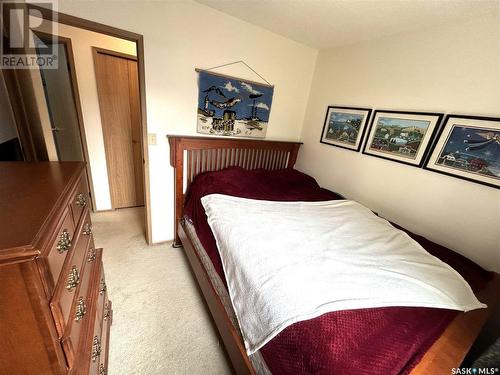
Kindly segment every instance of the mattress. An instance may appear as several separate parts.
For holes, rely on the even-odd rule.
[[[288,374],[408,374],[456,316],[456,311],[429,308],[389,307],[341,311],[325,314],[320,317],[296,323],[283,331],[260,350],[252,362],[259,373]],[[186,196],[185,211],[188,231],[205,265],[234,325],[238,327],[226,288],[226,283],[215,241],[206,221],[206,216],[200,201],[203,196],[216,193],[255,199],[286,201],[314,201],[338,199],[338,195],[320,187],[313,178],[294,170],[272,171],[246,171],[240,168],[233,167],[222,171],[206,173],[198,176],[190,186]],[[475,292],[483,288],[492,275],[469,260],[452,251],[415,234],[406,232],[428,251],[453,267],[465,278]]]

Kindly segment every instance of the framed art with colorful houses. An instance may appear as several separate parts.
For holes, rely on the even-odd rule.
[[[416,112],[406,112],[382,110],[376,110],[372,117],[370,129],[364,146],[363,153],[369,155],[394,161],[418,167],[422,166],[436,131],[444,115],[440,113]]]

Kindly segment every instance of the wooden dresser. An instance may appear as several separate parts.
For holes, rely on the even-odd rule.
[[[102,260],[102,249],[95,249],[89,212],[90,201],[86,186],[84,164],[75,162],[58,163],[54,162],[32,163],[0,163],[0,374],[91,374],[106,375],[107,369],[109,334],[112,318],[111,304],[107,296]]]

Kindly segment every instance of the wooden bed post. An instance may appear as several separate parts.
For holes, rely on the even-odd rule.
[[[174,205],[175,203],[174,212],[174,236],[173,247],[178,247],[182,246],[177,230],[179,224],[182,216],[184,200],[183,183],[183,151],[180,147],[181,138],[177,137],[172,137],[168,137],[170,148],[170,163],[174,170],[174,194],[175,198]]]

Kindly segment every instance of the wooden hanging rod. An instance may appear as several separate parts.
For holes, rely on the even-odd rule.
[[[230,79],[233,79],[241,81],[248,83],[260,85],[269,87],[274,88],[274,85],[272,85],[265,83],[249,80],[236,77],[220,73],[217,73],[210,70],[201,69],[199,68],[195,68],[195,71],[199,73],[202,72],[208,73],[214,75]]]

